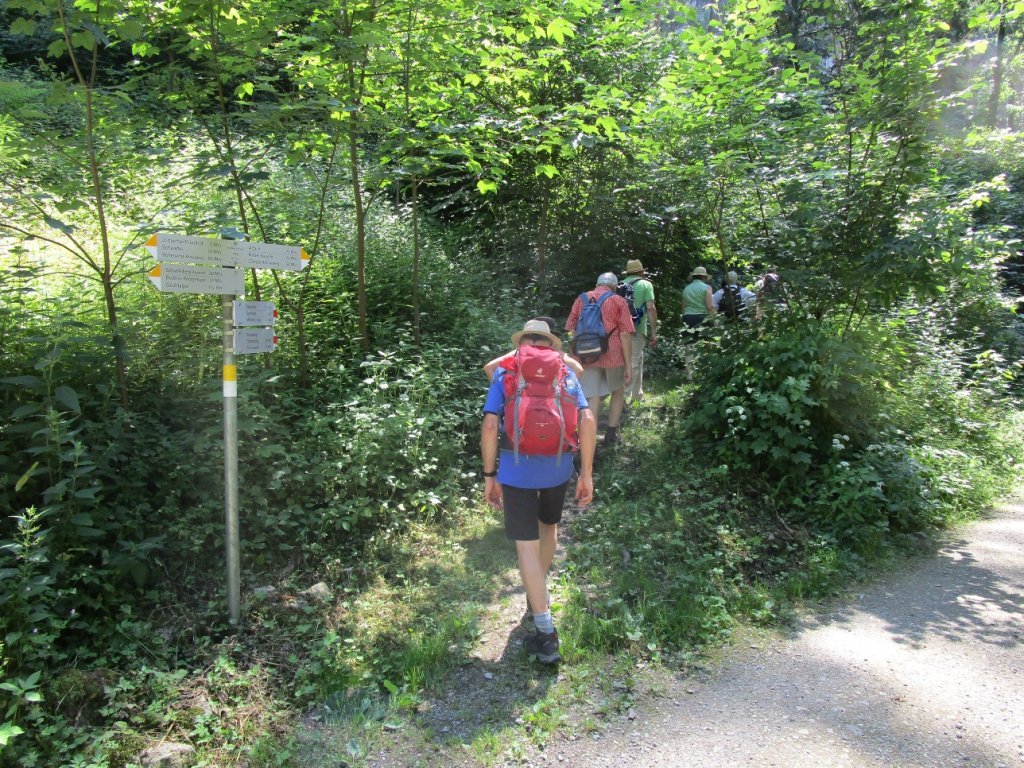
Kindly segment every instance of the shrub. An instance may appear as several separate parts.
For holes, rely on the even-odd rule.
[[[732,326],[701,355],[699,383],[694,394],[695,407],[686,420],[685,438],[706,448],[709,463],[720,463],[769,496],[790,521],[844,541],[865,544],[886,533],[919,531],[955,513],[950,502],[975,509],[992,499],[990,475],[1004,472],[1009,453],[998,451],[1000,414],[994,409],[993,389],[987,381],[972,376],[964,349],[929,341],[920,328],[910,327],[898,317],[867,321],[843,334],[826,324],[779,315],[761,326]]]

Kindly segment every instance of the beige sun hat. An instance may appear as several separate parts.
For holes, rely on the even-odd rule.
[[[690,277],[709,277],[708,273],[703,266],[698,266],[690,273]]]
[[[558,337],[551,333],[548,325],[545,321],[533,319],[526,322],[523,327],[522,331],[516,332],[511,336],[511,340],[514,345],[518,346],[521,338],[527,335],[534,335],[541,336],[547,339],[551,342],[553,348],[560,351],[562,348],[562,342]]]
[[[627,275],[641,274],[645,271],[640,260],[632,259],[627,261],[626,267],[625,271]]]

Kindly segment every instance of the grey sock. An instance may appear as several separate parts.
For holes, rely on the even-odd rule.
[[[550,611],[534,614],[534,623],[539,633],[550,634],[554,632],[554,626],[552,617]]]

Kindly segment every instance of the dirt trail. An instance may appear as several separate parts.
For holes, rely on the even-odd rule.
[[[690,768],[733,766],[832,766],[869,767],[1024,766],[1024,500],[1002,506],[991,519],[975,523],[951,536],[935,557],[922,559],[864,589],[850,604],[804,622],[788,637],[742,645],[703,684],[671,680],[658,695],[637,703],[632,721],[625,718],[599,733],[559,737],[538,757],[541,764],[587,767]]]

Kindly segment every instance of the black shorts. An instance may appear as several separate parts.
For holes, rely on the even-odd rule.
[[[697,341],[701,334],[700,327],[708,316],[704,315],[685,314],[682,318],[684,323],[687,327],[684,333],[684,343],[689,344]]]
[[[565,494],[569,482],[554,487],[541,489],[525,489],[506,485],[502,486],[506,538],[518,541],[534,541],[539,539],[539,523],[556,526],[561,520]]]

